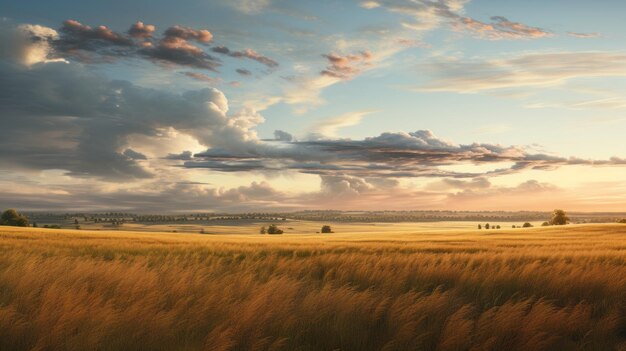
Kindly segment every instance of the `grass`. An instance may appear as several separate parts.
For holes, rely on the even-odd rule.
[[[202,229],[207,234],[258,234],[261,227],[267,227],[271,224],[276,224],[288,234],[314,234],[320,231],[324,223],[312,221],[290,220],[284,221],[271,221],[241,220],[206,222],[196,223],[192,222],[162,224],[148,223],[125,223],[117,228],[105,223],[79,222],[82,230],[112,230],[152,232],[200,233]],[[437,222],[405,222],[391,223],[387,222],[371,223],[338,222],[331,225],[334,231],[340,233],[361,233],[376,234],[413,233],[417,231],[443,231],[476,229],[479,223],[484,226],[487,221],[480,222],[472,221],[441,221]],[[503,229],[510,228],[514,225],[521,227],[523,222],[492,222],[491,225],[501,225]],[[57,223],[68,229],[76,227],[71,219],[63,223]],[[541,226],[542,221],[537,222],[530,222],[535,226]]]
[[[335,350],[626,350],[626,225],[578,225],[574,226],[490,231],[455,230],[427,231],[346,232],[323,235],[209,235],[60,230],[1,227],[0,232],[0,350]]]

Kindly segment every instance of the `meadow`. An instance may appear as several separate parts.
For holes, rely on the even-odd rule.
[[[255,234],[213,235],[0,227],[0,350],[417,350],[626,350],[626,225],[608,224],[538,228],[489,230],[382,227],[381,231],[345,226],[335,234],[305,234],[259,235]]]

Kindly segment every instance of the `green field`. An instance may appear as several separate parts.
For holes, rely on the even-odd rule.
[[[458,350],[626,350],[626,225],[574,225],[558,227],[480,231],[455,227],[451,224],[419,224],[333,225],[335,234],[309,234],[319,226],[311,221],[293,225],[293,231],[306,234],[254,235],[257,224],[243,227],[224,226],[210,231],[239,235],[211,235],[0,227],[0,350]]]

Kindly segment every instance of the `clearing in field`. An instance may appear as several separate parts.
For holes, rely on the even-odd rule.
[[[626,225],[578,225],[559,227],[490,231],[419,231],[351,233],[320,235],[211,235],[49,230],[33,228],[0,228],[0,349],[5,350],[120,350],[422,350],[599,350],[626,349]]]

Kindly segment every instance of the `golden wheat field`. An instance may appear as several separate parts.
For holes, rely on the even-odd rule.
[[[0,350],[593,350],[626,350],[626,225],[577,225],[562,227],[485,231],[462,230],[343,233],[320,235],[212,235],[54,230],[3,227],[0,231]]]

